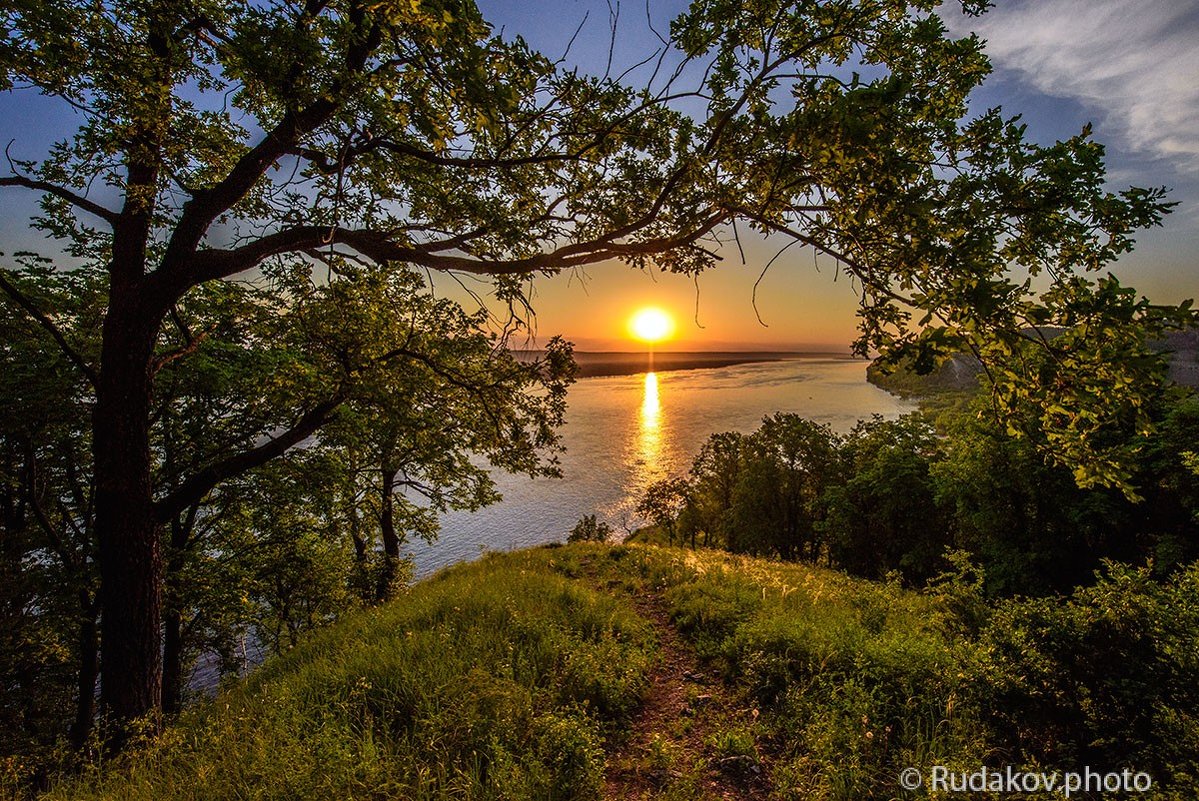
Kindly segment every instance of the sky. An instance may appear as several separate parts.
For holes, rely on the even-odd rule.
[[[1008,115],[1021,114],[1032,139],[1045,144],[1076,134],[1090,121],[1096,140],[1106,145],[1111,187],[1167,186],[1178,205],[1162,227],[1139,234],[1137,250],[1119,260],[1112,272],[1155,302],[1174,303],[1199,295],[1199,3],[1194,0],[1001,0],[982,17],[966,17],[955,2],[946,4],[941,13],[951,31],[959,36],[975,31],[984,39],[994,70],[973,98],[973,113],[1001,105]],[[671,346],[678,349],[847,349],[855,334],[855,286],[808,250],[793,247],[760,275],[778,248],[768,242],[747,242],[745,265],[735,247],[723,249],[724,263],[697,280],[668,274],[645,274],[614,263],[595,266],[584,276],[566,275],[535,281],[538,334],[563,333],[582,349],[627,349],[626,318],[640,304],[657,304],[678,317],[677,338]],[[546,55],[560,55],[580,24],[584,25],[566,59],[584,69],[603,70],[610,39],[610,6],[604,1],[567,0],[548,6],[516,0],[479,0],[484,16],[505,33],[518,33]],[[618,68],[639,62],[655,46],[644,3],[620,6],[614,60]],[[648,11],[656,29],[663,31],[684,3],[650,0]]]
[[[982,18],[966,18],[952,2],[941,13],[953,33],[978,32],[995,69],[974,97],[974,112],[1001,105],[1007,114],[1022,114],[1030,137],[1045,144],[1075,134],[1089,121],[1107,150],[1109,176],[1113,190],[1129,185],[1169,187],[1177,207],[1161,228],[1140,234],[1136,251],[1120,259],[1113,272],[1156,302],[1173,303],[1199,294],[1199,2],[1193,0],[1002,0]],[[776,244],[743,237],[744,264],[736,247],[723,248],[721,266],[697,278],[640,272],[614,262],[533,282],[534,332],[542,339],[561,333],[583,350],[633,350],[625,326],[638,307],[654,304],[678,320],[672,350],[795,349],[846,350],[855,336],[855,286],[828,263],[797,247],[784,253],[763,276],[763,268],[778,250]],[[564,60],[586,72],[603,72],[608,56],[613,8],[604,0],[478,0],[483,16],[506,35],[518,35],[549,56],[563,55],[574,33],[580,31]],[[78,121],[57,105],[27,93],[0,93],[0,142],[10,143],[13,157],[37,157],[46,144],[47,132],[68,133]],[[643,60],[658,44],[647,20],[662,32],[685,4],[677,0],[620,5],[613,57],[614,73]],[[0,189],[0,251],[9,254],[31,238],[25,224],[31,207],[26,189]],[[445,293],[459,292],[447,283]]]

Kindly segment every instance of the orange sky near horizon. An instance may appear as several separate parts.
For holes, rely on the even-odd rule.
[[[696,282],[691,277],[661,272],[640,271],[617,262],[602,263],[581,271],[534,279],[531,299],[535,314],[536,346],[554,335],[562,335],[582,351],[639,351],[646,346],[629,335],[628,318],[646,306],[659,307],[674,319],[674,334],[658,347],[674,351],[764,350],[814,350],[847,353],[856,334],[856,295],[849,279],[843,274],[834,281],[835,266],[830,259],[819,257],[815,268],[811,249],[793,247],[776,260],[758,285],[756,317],[753,299],[754,283],[778,248],[773,242],[749,241],[742,237],[747,262],[743,265],[735,244],[725,245],[719,252],[724,261],[698,277],[698,316]],[[460,300],[464,293],[439,281],[439,289]],[[486,284],[471,287],[486,297]]]

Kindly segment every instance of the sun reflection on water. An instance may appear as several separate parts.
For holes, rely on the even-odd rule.
[[[642,474],[640,482],[643,486],[660,477],[663,443],[662,420],[658,378],[654,372],[649,372],[645,376],[643,397],[640,412],[637,445],[637,461],[640,465]]]
[[[648,430],[657,430],[660,422],[660,407],[658,381],[655,372],[650,372],[645,375],[644,391],[641,409],[641,428],[643,433]]]

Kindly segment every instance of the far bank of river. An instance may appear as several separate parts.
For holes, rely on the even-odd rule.
[[[781,351],[777,352],[666,352],[656,353],[651,351],[631,352],[598,352],[576,351],[574,355],[578,368],[578,377],[583,378],[668,372],[677,370],[712,369],[743,364],[772,362],[804,358],[849,358],[840,354],[796,352]]]

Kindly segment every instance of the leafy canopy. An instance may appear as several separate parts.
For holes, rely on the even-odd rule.
[[[42,193],[41,227],[70,261],[90,263],[138,286],[148,320],[159,320],[180,297],[207,282],[292,265],[343,273],[347,260],[492,275],[497,296],[519,315],[526,310],[523,279],[613,259],[689,274],[714,266],[733,223],[832,255],[860,286],[861,350],[928,363],[947,350],[973,350],[989,365],[1000,410],[1024,403],[1042,411],[1022,431],[1074,468],[1081,483],[1128,484],[1117,430],[1148,427],[1143,396],[1161,369],[1143,345],[1145,332],[1190,318],[1189,309],[1158,310],[1101,272],[1168,209],[1160,189],[1107,190],[1101,149],[1088,130],[1047,147],[1027,142],[1022,124],[994,109],[967,120],[967,98],[989,70],[977,38],[948,39],[934,0],[837,0],[826,2],[699,0],[674,21],[660,51],[626,79],[583,75],[493,32],[470,1],[113,2],[19,1],[0,12],[0,88],[32,87],[79,111],[80,131],[0,181]],[[1067,332],[1053,340],[1040,334],[1050,326]]]

